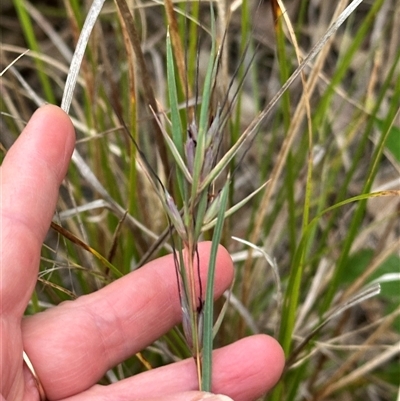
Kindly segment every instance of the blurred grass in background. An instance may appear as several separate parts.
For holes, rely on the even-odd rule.
[[[230,207],[270,180],[260,193],[225,222],[222,243],[230,251],[235,262],[236,276],[228,309],[214,343],[218,347],[259,331],[276,336],[285,349],[288,365],[280,384],[264,399],[273,400],[393,400],[399,396],[400,307],[399,260],[400,84],[400,3],[395,0],[364,1],[304,71],[308,90],[298,78],[262,123],[251,143],[246,143],[231,164]],[[94,291],[146,262],[171,251],[165,214],[160,202],[137,161],[137,151],[120,122],[124,122],[150,164],[177,200],[176,165],[148,107],[152,95],[158,110],[169,113],[165,38],[169,24],[174,52],[181,123],[184,128],[191,122],[194,104],[202,102],[200,96],[211,48],[211,23],[209,2],[142,2],[128,2],[143,55],[144,68],[130,46],[127,29],[113,2],[106,2],[89,41],[70,112],[77,131],[77,148],[109,195],[108,199],[72,165],[61,191],[57,217],[58,224],[106,258],[111,267],[56,231],[50,231],[43,253],[38,286],[26,313],[35,313],[65,300]],[[2,158],[40,102],[60,103],[71,59],[90,4],[72,0],[57,2],[13,0],[1,3],[1,71],[28,48],[32,49],[1,75],[1,134]],[[216,0],[216,42],[224,44],[210,115],[215,117],[219,103],[236,100],[224,131],[221,155],[234,144],[298,66],[295,48],[282,15],[273,14],[270,2],[242,1],[227,4]],[[299,46],[300,56],[304,58],[348,2],[317,2],[301,0],[285,3]],[[132,357],[104,378],[104,383],[146,370],[142,357],[155,367],[190,354],[177,330],[173,330],[138,356]],[[381,294],[359,303],[369,285],[381,282]],[[335,316],[319,329],[331,311],[350,302],[354,306]],[[257,245],[264,254],[230,237],[239,237]],[[223,307],[224,299],[216,304],[217,312]],[[224,183],[216,183],[215,195]],[[205,232],[204,239],[210,239],[212,232]]]

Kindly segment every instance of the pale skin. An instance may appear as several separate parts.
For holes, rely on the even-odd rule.
[[[149,263],[141,269],[118,280],[97,292],[60,305],[28,318],[23,315],[35,286],[40,260],[40,250],[54,213],[60,184],[65,176],[75,142],[74,129],[68,116],[56,106],[44,106],[35,113],[16,142],[8,152],[1,167],[0,294],[1,333],[0,342],[0,388],[3,401],[39,401],[39,394],[33,377],[23,362],[22,351],[26,351],[42,383],[48,400],[79,401],[111,400],[116,401],[192,401],[201,399],[203,393],[196,391],[197,379],[193,360],[189,359],[146,372],[107,386],[101,386],[96,384],[106,371],[149,345],[180,321],[181,314],[172,257],[168,256]],[[282,372],[284,361],[282,349],[274,339],[265,335],[250,336],[214,352],[213,392],[228,395],[236,401],[251,401],[268,391],[276,384]],[[232,283],[233,267],[229,254],[221,247],[218,254],[215,292],[218,297]],[[203,243],[199,248],[203,280],[204,278],[211,244]]]

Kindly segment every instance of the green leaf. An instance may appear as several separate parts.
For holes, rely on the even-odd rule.
[[[206,297],[204,307],[204,321],[203,344],[203,360],[202,383],[202,391],[211,391],[212,365],[213,333],[213,305],[214,285],[216,262],[216,258],[223,227],[225,211],[227,205],[229,190],[229,181],[228,179],[222,191],[221,204],[213,237],[209,263],[209,267],[207,281]]]
[[[175,71],[173,57],[171,40],[170,35],[168,30],[167,35],[166,43],[167,57],[167,72],[168,92],[171,111],[172,137],[175,145],[178,150],[182,158],[183,156],[183,140],[181,120],[180,120],[178,104],[177,85],[175,75]]]
[[[215,40],[216,36],[214,18],[212,6],[210,4],[211,13],[212,35],[212,45],[205,79],[203,88],[201,108],[200,113],[198,134],[193,173],[192,199],[194,199],[197,193],[201,174],[203,166],[206,149],[206,134],[208,130],[208,123],[210,102],[212,93],[212,87],[215,80],[216,61],[215,50],[216,45]]]
[[[172,137],[175,147],[171,146],[168,135],[166,136],[162,129],[161,129],[175,160],[178,164],[185,175],[186,179],[190,182],[191,178],[190,174],[187,174],[188,171],[184,162],[183,161],[184,150],[183,141],[183,134],[180,116],[179,113],[178,101],[177,86],[175,75],[174,62],[170,35],[168,29],[166,42],[167,68],[167,73],[168,91],[171,114]],[[185,184],[182,176],[178,171],[177,176],[178,184],[182,198],[185,198]]]
[[[176,145],[165,130],[161,123],[158,116],[153,112],[156,120],[160,128],[160,130],[168,147],[171,152],[174,159],[180,170],[178,172],[178,177],[182,180],[181,172],[190,184],[192,181],[192,177],[183,159],[182,158],[178,148],[177,149]],[[183,191],[182,194],[183,197]]]

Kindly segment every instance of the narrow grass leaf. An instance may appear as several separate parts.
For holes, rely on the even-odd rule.
[[[38,277],[38,281],[40,281],[44,286],[48,286],[57,290],[67,295],[69,299],[75,299],[78,297],[71,291],[70,291],[62,286],[55,283],[51,281],[45,279],[41,277]],[[32,297],[31,301],[34,306],[36,304],[35,300],[38,301],[37,296],[35,291],[32,296]],[[39,307],[40,306],[40,302],[39,300],[38,307],[35,312],[39,312],[41,311]]]
[[[234,236],[231,238],[244,244],[261,253],[267,262],[271,267],[273,272],[276,288],[276,298],[278,315],[282,315],[283,294],[280,275],[278,267],[276,261],[266,252],[262,248],[257,246],[246,240]],[[279,323],[276,329],[276,335],[279,330]]]
[[[182,172],[188,183],[192,183],[192,177],[182,157],[180,152],[175,143],[170,137],[162,125],[162,124],[155,112],[152,110],[154,116],[159,126],[160,131],[175,161],[178,166],[180,171]],[[174,131],[173,122],[171,122],[172,126],[172,130]],[[181,186],[183,187],[183,181]],[[183,188],[182,190],[183,193]]]
[[[70,65],[70,69],[68,74],[62,99],[61,108],[67,113],[69,113],[70,106],[72,101],[74,89],[75,89],[77,79],[87,44],[91,33],[96,22],[105,0],[94,0],[90,8],[83,27]]]
[[[45,100],[39,96],[38,96],[36,92],[28,83],[24,78],[14,66],[9,66],[10,71],[11,71],[18,80],[22,86],[27,92],[31,100],[39,107],[45,104]]]
[[[102,263],[114,273],[117,278],[122,277],[122,273],[111,263],[104,257],[98,252],[94,249],[81,240],[69,231],[64,228],[56,223],[52,222],[50,227],[59,233],[69,240],[87,251],[93,255]]]
[[[218,215],[214,233],[212,240],[212,244],[209,262],[209,267],[207,279],[207,286],[204,310],[204,323],[203,346],[203,356],[202,389],[204,391],[211,391],[212,379],[212,360],[213,338],[213,307],[214,285],[216,262],[217,252],[222,233],[225,211],[227,204],[229,192],[229,181],[228,179],[222,191],[221,206]]]
[[[169,29],[167,33],[166,44],[167,72],[168,95],[171,113],[171,125],[172,137],[176,150],[172,148],[171,144],[168,143],[169,148],[173,153],[174,159],[181,169],[188,171],[186,165],[182,159],[184,154],[183,135],[181,120],[179,112],[178,98],[173,55],[170,33]],[[177,170],[177,180],[179,189],[182,199],[186,198],[187,189],[181,173]],[[188,181],[191,182],[191,176],[184,172],[185,176]],[[162,128],[160,127],[165,139],[170,142],[169,137],[166,139],[166,134]],[[167,10],[169,8],[166,3]]]
[[[203,167],[206,148],[205,149],[206,139],[206,133],[208,129],[209,117],[210,112],[209,108],[212,94],[213,76],[215,79],[216,55],[215,57],[216,38],[214,18],[212,5],[210,5],[211,13],[212,43],[211,51],[204,83],[201,107],[199,121],[199,125],[196,150],[195,154],[193,174],[192,196],[193,200],[198,192],[199,193],[202,191],[198,191],[200,181],[201,173]],[[204,190],[206,186],[202,186]]]
[[[7,65],[0,73],[0,77],[2,77],[10,67],[12,67],[18,60],[26,55],[30,50],[28,49],[26,50],[15,58],[12,62]]]
[[[204,222],[201,230],[204,232],[210,229],[216,225],[217,219],[214,219],[218,212],[220,208],[222,194],[220,192],[208,208],[204,217]],[[244,198],[226,211],[224,217],[225,219],[233,214],[241,208],[265,187],[269,183],[266,182],[246,197]]]
[[[174,64],[170,34],[168,30],[166,42],[167,70],[168,93],[171,113],[172,137],[175,145],[180,155],[183,157],[184,152],[183,149],[183,137],[182,128],[178,105],[177,85],[175,77]]]
[[[22,29],[29,47],[36,52],[40,53],[40,48],[36,37],[34,28],[30,17],[26,9],[24,0],[14,0],[13,2],[15,6]],[[55,98],[50,81],[48,76],[44,70],[44,65],[41,59],[35,59],[36,68],[42,87],[46,100],[51,103],[55,104]]]
[[[229,306],[234,284],[234,280],[233,279],[231,286],[228,290],[226,290],[224,294],[225,298],[225,301],[217,318],[213,327],[213,338],[214,340],[221,326]]]

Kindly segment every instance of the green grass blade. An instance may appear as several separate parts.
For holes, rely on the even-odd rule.
[[[182,192],[181,194],[184,198],[183,181],[183,175],[190,184],[192,181],[192,177],[174,141],[170,137],[163,127],[157,115],[156,116],[154,112],[154,116],[159,125],[160,130],[167,145],[173,157],[176,164],[178,165],[179,169],[177,170],[178,178],[180,181],[180,185],[182,185]],[[172,127],[172,131],[176,128]]]
[[[199,22],[197,22],[199,16],[200,2],[196,1],[190,3],[191,7],[191,13],[192,19],[189,23],[188,33],[188,38],[187,38],[189,42],[187,46],[187,66],[188,70],[187,72],[188,86],[191,87],[194,85],[196,76],[196,62],[197,58],[196,56],[198,49],[198,28]]]
[[[212,36],[212,45],[203,90],[201,107],[199,121],[199,125],[193,172],[192,198],[195,199],[198,189],[200,181],[200,177],[204,161],[205,154],[206,134],[208,129],[209,117],[210,112],[209,108],[211,100],[213,81],[214,83],[213,77],[215,77],[216,61],[215,51],[216,43],[215,37],[216,38],[214,18],[213,12],[211,12]],[[211,5],[210,7],[211,11],[213,10]]]
[[[171,112],[172,136],[175,145],[182,158],[184,154],[183,143],[183,134],[180,116],[179,114],[178,103],[177,85],[175,75],[175,69],[173,57],[172,47],[170,35],[168,30],[166,42],[167,72],[168,93]]]
[[[36,52],[40,53],[40,47],[38,43],[30,17],[25,7],[24,0],[14,0],[14,4],[25,36],[25,38],[29,47]],[[44,63],[39,59],[35,58],[35,62],[37,70],[38,75],[43,89],[46,100],[50,103],[55,104],[55,99],[53,90],[50,81],[48,77],[44,71]]]
[[[222,233],[225,210],[227,205],[229,190],[229,179],[222,190],[221,206],[218,215],[212,242],[209,264],[206,295],[204,307],[204,320],[203,343],[203,360],[202,383],[202,391],[211,391],[212,377],[212,360],[213,338],[213,306],[214,284],[217,252]]]
[[[221,200],[222,194],[218,194],[218,195],[211,204],[207,210],[204,219],[204,224],[201,230],[204,232],[210,229],[215,226],[217,220],[213,217],[217,215],[221,204]],[[232,215],[241,208],[263,189],[264,189],[268,182],[262,185],[246,197],[244,198],[226,211],[224,217],[226,218]]]

